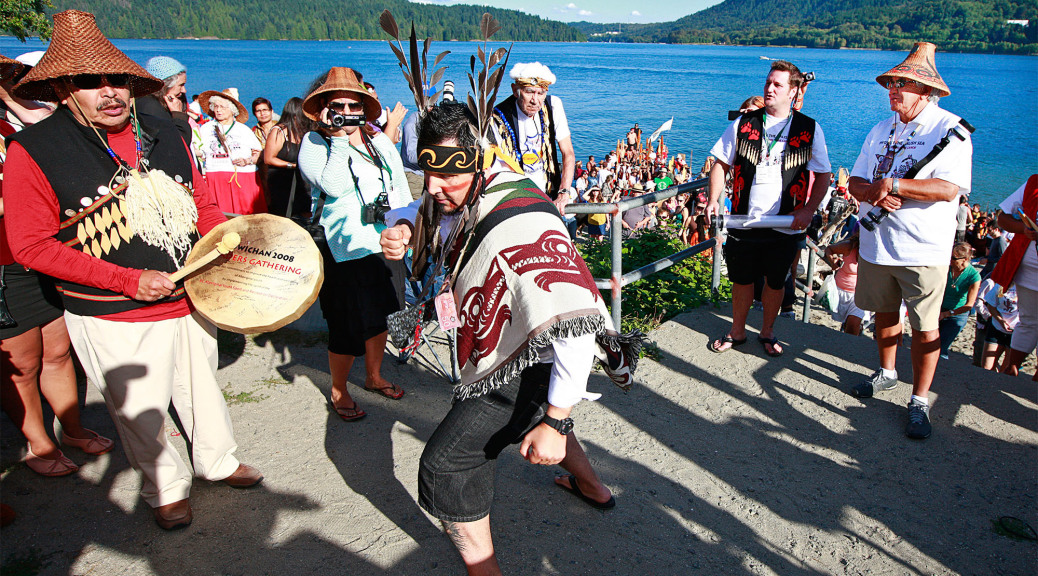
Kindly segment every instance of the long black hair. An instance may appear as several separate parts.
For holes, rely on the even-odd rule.
[[[302,106],[303,100],[298,97],[293,97],[286,102],[283,109],[277,126],[281,126],[286,132],[287,139],[293,142],[300,142],[306,133],[315,129],[314,123],[303,113]]]

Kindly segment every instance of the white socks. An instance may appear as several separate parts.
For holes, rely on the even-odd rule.
[[[884,368],[880,368],[881,372],[884,377],[893,379],[897,380],[897,374],[896,370],[889,370]]]
[[[912,395],[909,403],[916,403],[928,406],[928,398]]]

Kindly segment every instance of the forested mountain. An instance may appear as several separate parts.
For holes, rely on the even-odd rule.
[[[494,39],[498,41],[583,41],[583,33],[565,24],[516,11],[463,5],[445,6],[417,4],[401,0],[297,0],[286,2],[266,0],[53,0],[54,12],[72,8],[94,13],[101,29],[106,35],[116,38],[156,38],[209,37],[239,39],[288,39],[293,40],[344,39],[388,39],[378,26],[378,15],[385,9],[391,10],[403,29],[414,19],[419,37],[430,37],[434,40],[470,40],[479,38],[480,15],[488,9],[503,26]]]
[[[640,25],[597,24],[584,22],[573,24],[587,35],[590,41],[606,41],[796,45],[825,48],[870,48],[905,50],[917,41],[932,41],[944,51],[992,52],[1038,54],[1038,3],[1033,0],[726,0],[720,4],[672,22]],[[1007,23],[1007,20],[1030,20],[1030,26]]]

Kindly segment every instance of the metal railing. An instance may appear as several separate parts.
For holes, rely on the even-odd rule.
[[[611,297],[611,314],[614,325],[617,329],[621,329],[622,305],[622,288],[631,283],[645,278],[711,248],[718,248],[713,251],[711,287],[715,296],[720,286],[722,263],[721,247],[724,235],[715,217],[711,225],[711,238],[625,274],[622,273],[623,213],[630,209],[665,200],[680,194],[697,192],[707,187],[709,183],[707,177],[655,192],[613,203],[596,203],[568,204],[565,210],[567,214],[608,214],[611,218],[609,237],[611,248],[611,278],[595,278],[596,286],[601,290],[609,289]],[[822,250],[809,238],[808,245],[807,281],[803,284],[794,278],[795,288],[805,293],[801,321],[807,324],[810,320],[812,298],[814,294],[813,281],[816,270],[816,255]]]
[[[602,290],[609,289],[611,297],[611,314],[615,328],[619,330],[621,326],[622,304],[622,287],[658,272],[715,246],[717,241],[713,239],[702,242],[625,274],[622,273],[622,249],[623,213],[630,209],[665,200],[680,194],[697,192],[708,186],[709,180],[704,178],[655,192],[613,203],[594,203],[570,204],[566,206],[566,214],[606,214],[611,216],[611,224],[609,233],[611,248],[611,277],[607,279],[595,278],[596,284]],[[714,250],[714,279],[712,287],[716,291],[720,283],[719,271],[720,267],[719,250]]]

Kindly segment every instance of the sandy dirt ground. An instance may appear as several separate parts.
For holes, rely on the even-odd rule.
[[[499,459],[492,523],[501,565],[507,574],[538,575],[772,575],[1036,574],[1038,544],[1000,534],[995,522],[1010,515],[1038,528],[1038,386],[1028,377],[1011,378],[974,368],[958,346],[950,360],[940,362],[931,396],[934,436],[920,443],[903,436],[909,384],[865,402],[849,396],[848,389],[876,367],[876,349],[872,339],[841,334],[826,326],[779,319],[777,332],[787,349],[783,358],[768,358],[752,336],[745,346],[721,355],[707,351],[707,342],[728,330],[730,310],[704,308],[675,318],[650,335],[660,354],[641,363],[638,385],[625,395],[600,373],[591,375],[590,389],[606,393],[599,402],[583,402],[575,409],[576,431],[602,478],[615,492],[618,507],[608,512],[593,510],[551,482],[558,469],[527,464],[513,448]],[[118,445],[114,453],[90,460],[72,449],[67,454],[83,466],[77,475],[55,479],[38,478],[21,463],[26,443],[5,417],[2,428],[2,498],[20,517],[2,531],[3,574],[146,575],[259,575],[263,574],[442,575],[463,573],[461,562],[439,526],[416,505],[417,464],[424,444],[450,405],[450,385],[425,362],[386,362],[384,375],[408,389],[402,401],[392,401],[352,388],[369,417],[356,423],[344,423],[326,408],[330,385],[321,337],[285,331],[253,338],[224,334],[219,378],[231,405],[241,460],[261,468],[267,479],[257,490],[239,490],[197,479],[192,490],[194,524],[171,534],[158,529],[138,493],[140,482]],[[110,437],[116,434],[99,394],[85,385],[84,423]],[[908,382],[911,368],[906,350],[897,360],[902,382]],[[750,313],[751,331],[760,327],[760,312]],[[363,383],[363,374],[355,368],[350,381]]]

